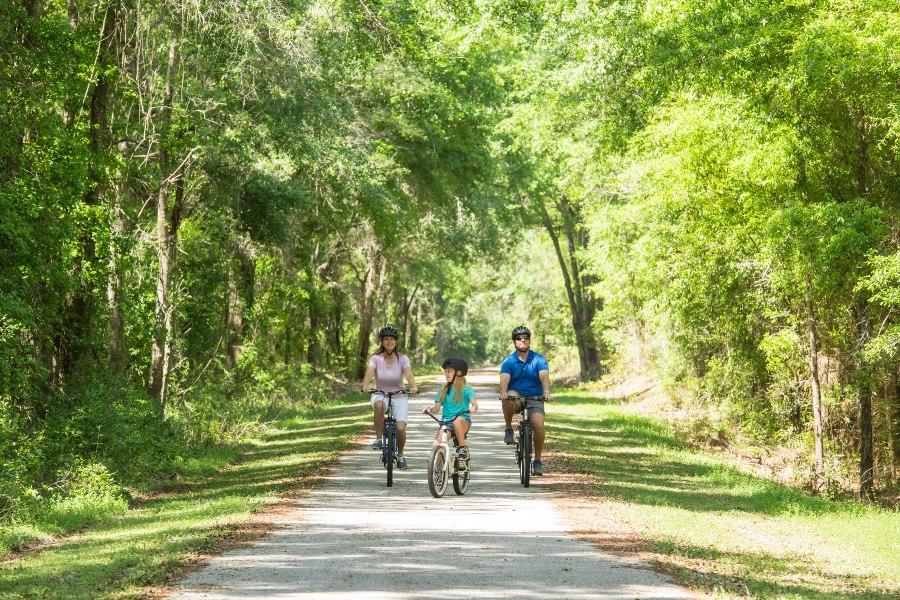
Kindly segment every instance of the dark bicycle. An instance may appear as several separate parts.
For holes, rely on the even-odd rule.
[[[452,425],[453,419],[447,420],[439,419],[429,412],[426,413],[438,423],[441,431],[441,441],[433,448],[428,468],[428,483],[431,494],[436,498],[442,497],[445,493],[448,481],[452,478],[454,490],[457,495],[463,495],[467,489],[470,477],[470,466],[469,459],[462,460],[458,456],[459,443]],[[449,432],[453,445],[452,450],[446,439],[445,431]]]
[[[518,426],[515,449],[515,456],[519,471],[521,484],[525,487],[529,487],[530,483],[533,449],[533,430],[528,409],[530,403],[545,400],[539,396],[509,396],[506,401],[519,401],[519,412],[521,417]]]
[[[382,446],[381,459],[387,474],[387,487],[391,487],[393,483],[393,471],[397,464],[398,458],[397,437],[397,423],[393,413],[393,396],[397,395],[408,396],[408,390],[402,390],[390,392],[376,389],[369,389],[370,393],[382,395],[387,400],[382,436]]]

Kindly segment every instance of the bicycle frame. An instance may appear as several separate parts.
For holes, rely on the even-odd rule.
[[[506,401],[517,401],[520,403],[518,411],[521,417],[518,426],[518,435],[516,439],[515,455],[517,464],[519,468],[520,482],[524,487],[530,487],[531,465],[531,458],[533,454],[533,430],[528,409],[528,402],[543,401],[543,397],[533,396],[509,396]]]
[[[397,433],[397,423],[393,413],[393,396],[398,395],[408,396],[408,390],[401,390],[389,392],[375,389],[370,389],[370,393],[377,394],[381,394],[386,400],[386,404],[382,436],[382,445],[381,460],[387,472],[387,486],[391,488],[393,481],[393,471],[398,459],[398,452],[396,435]]]
[[[430,493],[436,498],[442,497],[445,493],[448,481],[452,478],[454,490],[457,495],[463,495],[467,489],[470,477],[470,460],[460,461],[457,456],[458,440],[452,426],[453,419],[449,420],[439,419],[430,413],[426,413],[439,424],[440,442],[433,448],[428,469],[428,481]],[[449,438],[454,442],[452,451],[445,432],[450,432]]]

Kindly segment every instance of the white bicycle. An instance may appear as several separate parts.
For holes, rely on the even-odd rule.
[[[458,443],[452,424],[452,420],[441,420],[430,413],[426,413],[439,424],[441,435],[441,442],[433,448],[428,468],[428,482],[431,495],[437,498],[443,497],[449,481],[452,477],[454,491],[458,495],[463,495],[467,490],[470,478],[470,459],[460,460],[457,453]],[[452,451],[448,441],[448,437],[453,441]]]

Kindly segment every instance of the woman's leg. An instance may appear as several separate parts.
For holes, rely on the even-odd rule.
[[[378,400],[373,404],[375,434],[376,438],[380,440],[382,435],[384,420],[385,402],[382,400]]]

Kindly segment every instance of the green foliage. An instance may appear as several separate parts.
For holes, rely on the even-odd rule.
[[[898,512],[851,501],[835,502],[747,473],[746,469],[686,444],[662,422],[634,414],[627,406],[605,398],[581,394],[557,394],[548,411],[548,421],[555,424],[549,431],[559,459],[578,472],[592,475],[593,491],[604,504],[604,519],[615,519],[640,532],[659,563],[685,579],[692,587],[718,595],[786,596],[800,598],[844,597],[851,592],[887,598],[900,588],[895,532],[900,526]]]

